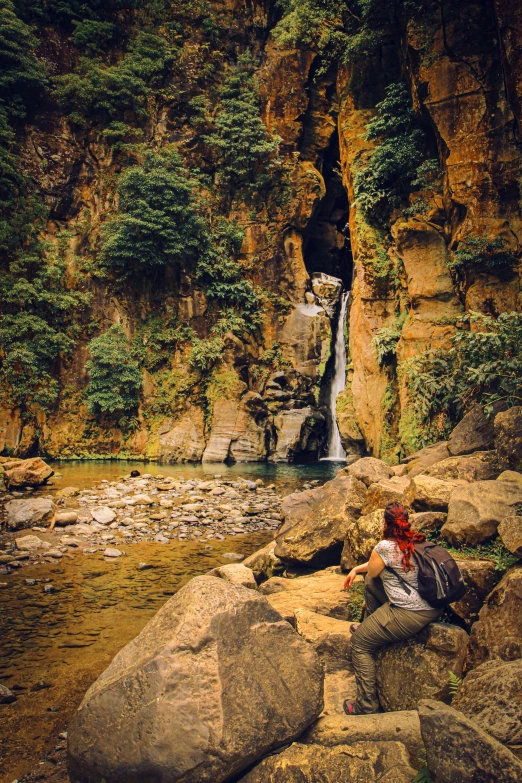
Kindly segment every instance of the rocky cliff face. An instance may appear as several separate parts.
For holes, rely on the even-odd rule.
[[[130,108],[124,116],[141,129],[140,145],[129,152],[108,143],[107,126],[95,118],[79,126],[53,101],[44,102],[21,134],[21,157],[49,209],[45,237],[66,262],[66,282],[91,293],[70,354],[52,363],[52,374],[61,387],[59,397],[46,409],[4,402],[0,420],[0,447],[20,454],[40,451],[51,456],[125,453],[177,461],[310,460],[320,455],[327,437],[326,389],[331,373],[330,351],[341,289],[353,285],[349,316],[349,366],[346,391],[338,399],[337,415],[345,448],[356,453],[371,453],[393,462],[419,445],[407,372],[409,360],[428,348],[447,347],[469,310],[493,315],[521,309],[519,268],[516,263],[496,269],[460,263],[458,254],[468,239],[477,237],[518,260],[520,248],[520,55],[516,40],[521,14],[512,2],[425,3],[421,12],[385,34],[375,50],[350,61],[332,56],[328,61],[312,42],[291,45],[277,35],[280,12],[273,3],[216,2],[191,14],[171,9],[165,18],[146,21],[175,46],[176,64],[149,90],[145,120],[134,121]],[[233,221],[243,232],[238,258],[242,276],[265,291],[263,319],[255,329],[224,329],[218,354],[204,368],[191,361],[194,340],[212,340],[219,316],[205,280],[190,266],[150,270],[126,279],[96,268],[104,223],[117,210],[116,185],[126,168],[142,163],[145,148],[160,149],[175,144],[188,168],[204,171],[208,214]],[[279,180],[245,192],[230,182],[227,187],[195,120],[194,99],[217,103],[219,92],[240,53],[253,52],[260,113],[271,139],[278,137]],[[390,84],[405,83],[423,136],[423,157],[438,161],[438,171],[394,205],[379,226],[363,212],[357,178],[370,165],[376,142],[364,134]],[[139,344],[142,389],[131,423],[86,408],[88,342],[114,324],[121,324],[131,347]],[[78,71],[80,55],[60,24],[38,26],[39,55],[53,75]],[[161,336],[174,319],[178,327],[190,327],[190,337],[161,345]],[[123,55],[116,45],[109,56],[115,62]],[[129,12],[122,25],[140,21]],[[389,350],[378,351],[386,338]]]

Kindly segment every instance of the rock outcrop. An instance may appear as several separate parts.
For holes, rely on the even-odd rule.
[[[68,730],[68,768],[74,783],[127,781],[133,783],[159,777],[173,781],[218,783],[243,770],[268,752],[297,738],[322,710],[322,670],[315,652],[269,605],[256,591],[234,586],[221,579],[208,576],[195,578],[166,603],[135,640],[125,647],[88,691]]]

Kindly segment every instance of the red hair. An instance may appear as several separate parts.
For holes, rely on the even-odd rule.
[[[414,543],[418,542],[422,542],[426,540],[426,536],[411,529],[408,512],[407,508],[396,502],[391,502],[386,508],[384,514],[384,526],[383,539],[394,540],[397,544],[402,554],[401,560],[404,570],[408,571],[412,570],[411,557],[414,551]]]

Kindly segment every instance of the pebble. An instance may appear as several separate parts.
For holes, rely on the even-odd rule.
[[[113,558],[117,558],[123,555],[123,552],[115,548],[111,547],[107,547],[104,551],[103,553],[104,557]]]
[[[245,559],[245,557],[243,554],[232,552],[227,552],[222,555],[222,557],[228,559],[239,562]]]

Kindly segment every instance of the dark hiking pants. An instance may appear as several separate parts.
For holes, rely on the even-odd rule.
[[[411,637],[420,631],[423,627],[439,618],[441,610],[435,609],[416,611],[400,608],[390,605],[379,577],[374,579],[366,575],[365,584],[366,615],[364,620],[351,637],[351,656],[356,678],[357,690],[357,707],[360,712],[365,714],[377,712],[380,707],[377,692],[374,654],[384,645]]]

